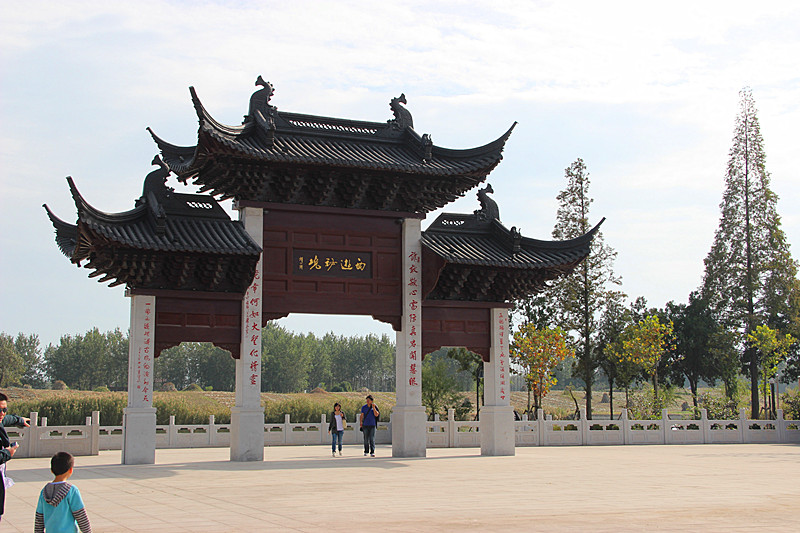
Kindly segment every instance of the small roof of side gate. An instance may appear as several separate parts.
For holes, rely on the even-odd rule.
[[[434,145],[430,135],[415,132],[410,112],[404,107],[405,95],[392,99],[390,106],[395,118],[386,122],[368,122],[284,112],[269,103],[275,89],[259,76],[255,84],[263,87],[252,95],[248,114],[240,126],[226,126],[212,118],[192,87],[190,93],[199,121],[197,145],[189,147],[175,146],[163,140],[150,131],[167,165],[183,181],[191,180],[213,195],[247,201],[285,203],[416,213],[426,213],[446,205],[483,181],[502,159],[502,150],[516,123],[496,140],[480,147],[463,150],[448,149]]]
[[[592,240],[605,218],[584,235],[565,241],[547,241],[523,237],[517,228],[508,229],[500,222],[497,204],[486,194],[493,191],[490,186],[477,192],[483,208],[471,214],[441,214],[422,235],[424,262],[423,289],[428,301],[439,300],[485,302],[505,302],[527,297],[540,291],[548,281],[569,273],[589,254]]]
[[[159,157],[152,162],[161,167],[146,176],[142,194],[132,210],[119,213],[106,213],[90,205],[79,192],[72,178],[66,178],[79,215],[75,225],[60,219],[44,204],[47,213],[56,231],[56,241],[61,251],[74,263],[94,270],[89,277],[103,276],[99,281],[111,281],[110,286],[125,284],[132,289],[168,289],[244,293],[252,278],[261,250],[238,221],[232,221],[212,196],[176,193],[165,185],[169,170]]]

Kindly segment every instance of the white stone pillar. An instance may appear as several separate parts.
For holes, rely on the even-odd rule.
[[[396,334],[396,405],[392,414],[392,456],[397,457],[424,457],[426,453],[427,438],[426,431],[426,413],[421,401],[422,373],[422,297],[421,290],[422,280],[421,249],[421,219],[407,218],[403,224],[403,257],[402,261],[403,305],[402,330]]]
[[[123,416],[122,464],[155,464],[156,422],[156,410],[152,407],[153,395],[153,372],[155,341],[155,313],[156,297],[147,295],[130,295],[131,301],[129,347],[128,403]]]
[[[262,275],[263,253],[257,264],[254,278],[243,299],[242,306],[242,330],[240,356],[235,365],[235,404],[231,411],[231,434],[230,457],[231,461],[264,461],[264,414],[261,402],[261,362],[262,352],[261,317],[263,305],[262,298]],[[247,232],[260,247],[263,243],[263,208],[244,207],[239,210],[240,218]]]
[[[481,454],[491,456],[515,455],[515,433],[513,410],[510,405],[511,383],[508,348],[509,344],[509,332],[508,309],[494,307],[491,311],[491,338],[490,361],[484,363],[484,392],[485,404],[480,413],[480,426]]]

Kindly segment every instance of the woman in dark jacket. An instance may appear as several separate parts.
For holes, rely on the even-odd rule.
[[[346,424],[345,416],[341,409],[341,405],[339,403],[335,403],[333,412],[331,414],[328,433],[332,435],[332,456],[336,457],[337,438],[338,440],[338,446],[339,456],[342,456],[342,443],[344,431]]]
[[[4,394],[0,392],[0,519],[1,521],[4,508],[6,479],[5,474],[5,464],[15,455],[17,448],[17,444],[11,447],[11,443],[5,428],[6,426],[29,427],[29,419],[9,414],[7,414],[8,406],[8,397]]]

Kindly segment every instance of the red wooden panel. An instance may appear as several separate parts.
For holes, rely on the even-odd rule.
[[[356,235],[348,235],[348,245],[355,247],[370,247],[372,243],[372,239],[368,236]]]
[[[346,284],[343,282],[332,282],[324,281],[319,283],[319,291],[325,293],[337,293],[337,294],[345,292]],[[335,303],[334,301],[330,303]]]
[[[264,246],[263,268],[264,272],[273,274],[284,275],[287,273],[288,265],[287,251],[285,248],[269,247]]]
[[[397,216],[352,210],[333,210],[311,206],[269,205],[264,212],[264,252],[263,299],[264,303],[263,316],[284,316],[290,313],[350,314],[379,316],[397,325],[402,312],[401,274],[402,256],[401,244],[402,226]],[[307,268],[297,269],[292,259],[302,251],[304,257],[310,253],[322,257],[362,257],[368,265],[363,277],[340,275],[327,270],[323,276]]]
[[[341,246],[345,244],[345,235],[341,234],[334,235],[328,234],[321,234],[319,240],[320,244],[335,245]]]
[[[239,328],[240,320],[240,316],[219,314],[215,316],[215,325],[220,327],[224,327]]]
[[[354,294],[371,294],[373,291],[373,285],[368,283],[364,283],[351,282],[349,285],[349,291]]]
[[[192,313],[186,313],[186,326],[203,326],[210,327],[211,325],[212,315],[206,313],[202,314]]]
[[[273,241],[278,242],[285,242],[288,237],[288,233],[285,231],[278,231],[264,230],[264,243]]]
[[[491,328],[490,322],[491,318],[490,308],[472,307],[466,307],[455,301],[450,307],[447,302],[423,302],[422,319],[422,329],[423,353],[428,354],[444,346],[453,347],[465,347],[470,350],[481,355],[484,359],[488,360],[491,342],[490,334]]]
[[[170,291],[169,296],[156,295],[156,316],[155,331],[156,357],[164,349],[185,342],[211,342],[218,346],[231,351],[233,357],[238,358],[241,332],[241,298],[235,295]]]
[[[184,315],[181,313],[173,313],[167,312],[157,311],[157,323],[167,325],[172,325],[183,326],[183,319]]]

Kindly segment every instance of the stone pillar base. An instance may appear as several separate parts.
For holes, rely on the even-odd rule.
[[[123,410],[123,426],[122,464],[134,465],[139,464],[155,464],[156,434],[156,409],[151,407],[144,407],[136,408],[128,407]]]
[[[515,456],[515,433],[513,409],[511,406],[483,406],[480,411],[480,426],[481,456]]]
[[[425,457],[427,444],[426,409],[422,406],[395,406],[391,416],[392,444],[392,457]]]
[[[248,461],[264,461],[264,413],[262,408],[248,408],[232,407],[231,414],[230,460],[243,462]]]

